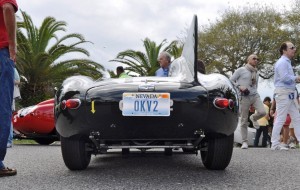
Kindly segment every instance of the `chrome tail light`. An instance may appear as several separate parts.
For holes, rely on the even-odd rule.
[[[214,99],[213,104],[216,108],[220,109],[224,109],[233,105],[233,101],[231,99],[231,101],[225,98],[218,97]]]
[[[66,100],[63,100],[61,103],[61,108],[62,110],[69,109],[75,109],[80,108],[78,107],[82,104],[81,103],[80,99],[70,99]]]

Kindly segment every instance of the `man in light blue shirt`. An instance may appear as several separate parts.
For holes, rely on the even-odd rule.
[[[159,69],[155,72],[155,76],[164,77],[168,77],[169,69],[171,62],[171,55],[167,52],[161,52],[158,59],[159,63],[161,68]]]
[[[285,88],[293,90],[295,90],[296,80],[297,76],[295,76],[291,63],[291,61],[286,55],[282,55],[281,57],[276,63],[274,67],[275,71],[274,76],[274,84],[275,88]]]
[[[276,108],[277,116],[273,126],[271,142],[272,142],[271,150],[288,150],[288,148],[280,144],[280,132],[286,120],[287,114],[291,114],[290,115],[292,122],[291,124],[294,126],[295,134],[298,140],[300,137],[300,125],[296,125],[300,123],[300,114],[298,108],[298,104],[296,98],[296,83],[300,83],[300,77],[295,75],[291,63],[291,59],[295,56],[296,48],[291,42],[285,42],[281,45],[280,50],[281,58],[275,63],[274,70],[274,87],[275,85],[274,95],[276,103]]]

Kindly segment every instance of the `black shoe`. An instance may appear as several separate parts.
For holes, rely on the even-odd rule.
[[[7,167],[0,170],[0,177],[11,176],[16,175],[17,174],[17,170],[16,169],[12,169]]]

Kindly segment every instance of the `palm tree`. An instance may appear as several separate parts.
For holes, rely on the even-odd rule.
[[[176,40],[173,41],[163,50],[168,52],[175,58],[173,59],[179,58],[182,54],[183,48],[183,44],[180,42]]]
[[[17,64],[17,68],[20,74],[26,78],[26,82],[21,90],[23,101],[23,106],[27,105],[34,104],[49,97],[53,96],[53,93],[49,93],[49,89],[51,89],[55,86],[60,85],[65,78],[77,74],[90,76],[93,78],[97,78],[102,77],[103,66],[89,59],[67,59],[65,56],[71,53],[81,53],[89,57],[89,52],[85,49],[78,46],[87,42],[82,35],[76,33],[68,34],[59,38],[56,34],[59,32],[65,31],[66,22],[60,21],[56,21],[56,19],[52,17],[46,17],[43,21],[39,29],[34,25],[29,15],[22,11],[21,12],[24,21],[18,23],[17,39],[18,43]]]
[[[153,40],[152,42],[149,38],[145,38],[143,41],[146,53],[139,51],[132,50],[128,50],[121,52],[117,55],[115,59],[109,61],[118,62],[119,62],[128,66],[130,67],[124,68],[128,71],[134,72],[135,73],[141,76],[153,76],[155,75],[155,71],[159,68],[158,59],[159,53],[160,53],[163,46],[167,43],[165,38],[158,46]],[[168,52],[176,58],[178,57],[178,53],[179,51],[181,55],[180,47],[179,47],[177,42],[174,41],[170,43],[171,44],[162,50],[162,51],[166,51]]]

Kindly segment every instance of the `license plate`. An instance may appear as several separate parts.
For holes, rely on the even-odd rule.
[[[170,116],[170,93],[123,93],[123,102],[122,115],[125,116]]]

